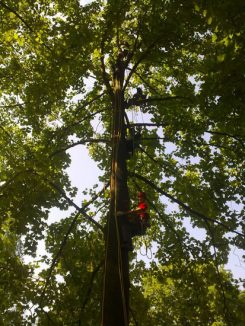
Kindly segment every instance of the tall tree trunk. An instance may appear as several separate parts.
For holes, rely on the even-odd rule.
[[[128,246],[123,243],[125,240],[125,235],[128,231],[128,222],[125,216],[117,216],[117,212],[121,211],[125,212],[129,210],[129,196],[127,184],[127,171],[126,158],[127,154],[125,141],[124,102],[122,87],[124,71],[118,67],[114,74],[113,83],[114,92],[113,115],[112,142],[111,181],[110,179],[111,194],[110,210],[107,223],[106,234],[106,254],[105,263],[102,314],[102,326],[128,326],[129,296],[129,277],[128,254]]]

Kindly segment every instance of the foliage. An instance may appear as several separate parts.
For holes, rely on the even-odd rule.
[[[0,40],[0,76],[1,80],[0,101],[0,203],[1,245],[0,262],[0,305],[4,315],[0,321],[3,325],[36,324],[67,325],[72,322],[86,325],[99,324],[104,252],[102,235],[92,218],[104,227],[108,210],[108,192],[96,198],[96,187],[83,194],[85,208],[77,214],[70,210],[76,194],[86,190],[73,188],[66,170],[71,162],[68,148],[87,144],[91,156],[102,171],[100,181],[108,183],[110,174],[110,162],[113,95],[112,83],[116,60],[122,55],[125,64],[124,89],[124,101],[131,123],[152,124],[139,127],[142,135],[141,147],[128,162],[129,176],[128,182],[133,208],[137,189],[144,189],[150,206],[151,224],[146,240],[155,247],[157,263],[148,268],[137,262],[134,253],[131,260],[132,308],[140,325],[242,325],[244,320],[244,293],[239,291],[233,279],[220,267],[227,263],[231,245],[245,249],[243,211],[244,102],[244,5],[242,0],[209,1],[177,0],[106,1],[96,0],[84,6],[76,0],[10,0],[0,2],[1,27]],[[25,254],[35,257],[39,240],[46,242],[46,253],[38,263],[27,264],[23,258]],[[67,211],[67,218],[55,223],[48,221],[49,210],[55,207]],[[192,228],[202,230],[202,239],[196,238]],[[136,98],[136,88],[141,88],[145,97]],[[85,203],[95,196],[88,211]],[[100,132],[93,126],[100,121]],[[86,168],[85,160],[81,165],[81,170]],[[135,239],[135,247],[139,246],[139,239]]]
[[[193,262],[187,265],[184,261],[179,261],[163,266],[154,265],[150,270],[146,270],[143,277],[141,305],[145,304],[146,309],[138,311],[137,306],[139,302],[134,305],[135,315],[140,325],[211,325],[242,325],[245,317],[240,314],[244,303],[237,287],[231,284],[231,276],[221,268],[218,278],[216,268],[213,263],[201,264]]]

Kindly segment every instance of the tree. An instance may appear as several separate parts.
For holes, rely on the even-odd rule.
[[[6,260],[6,251],[12,251],[6,278],[18,280],[16,297],[12,288],[4,299],[3,310],[5,314],[13,314],[27,323],[34,321],[38,324],[94,324],[100,320],[100,308],[104,325],[128,325],[128,319],[134,319],[129,296],[129,269],[132,284],[140,284],[132,289],[133,297],[147,307],[147,302],[142,299],[143,273],[139,275],[134,252],[127,255],[131,240],[124,241],[132,226],[126,216],[117,213],[128,211],[136,206],[136,191],[146,191],[152,225],[147,231],[147,241],[155,246],[157,264],[149,269],[149,280],[165,266],[171,270],[174,265],[179,281],[173,276],[174,285],[183,283],[188,290],[200,270],[209,269],[207,284],[217,284],[224,300],[227,295],[225,281],[238,294],[230,278],[227,282],[222,267],[227,261],[231,244],[244,249],[244,224],[242,218],[244,130],[243,118],[244,94],[244,70],[243,59],[244,22],[242,1],[209,2],[148,0],[136,1],[95,1],[83,7],[78,1],[46,0],[0,1],[1,25],[1,112],[0,125],[1,157],[1,223],[3,232],[1,262]],[[102,191],[96,192],[96,188],[85,190],[83,203],[79,206],[73,201],[78,190],[71,186],[66,170],[70,163],[69,148],[87,144],[91,156],[103,172],[99,181],[105,184]],[[32,281],[34,267],[20,259],[23,254],[35,255],[38,241],[45,239],[48,255],[42,258],[50,267],[39,272],[39,281]],[[65,219],[51,225],[47,223],[49,211],[53,206],[65,210],[71,207],[77,209]],[[214,303],[214,312],[225,325],[234,324],[228,312],[230,303]],[[203,230],[203,239],[195,239],[190,227]],[[139,122],[129,118],[130,112],[138,112],[144,118]],[[187,279],[177,270],[193,266]],[[101,123],[102,131],[98,132],[93,126],[94,119]],[[195,308],[208,303],[206,299],[195,301]],[[243,317],[230,308],[237,319],[237,326]],[[201,312],[202,323],[211,324]],[[134,247],[140,242],[140,237],[134,237]],[[179,296],[178,305],[186,304]],[[28,290],[28,284],[33,284],[34,290]],[[179,319],[175,324],[185,317],[178,312]],[[106,187],[110,179],[110,190]],[[171,318],[159,310],[166,318]]]

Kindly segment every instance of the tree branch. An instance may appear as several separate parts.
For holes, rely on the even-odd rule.
[[[132,316],[135,326],[139,326],[139,324],[136,318],[135,313],[131,307],[129,305],[129,310]]]
[[[160,123],[161,124],[153,123],[132,123],[129,125],[137,127],[164,127],[168,125],[170,124],[166,124]]]
[[[105,188],[102,189],[102,190],[92,197],[92,199],[80,208],[75,204],[73,206],[73,202],[65,195],[64,196],[69,202],[72,206],[76,207],[78,211],[76,215],[75,215],[68,228],[60,245],[60,247],[53,259],[46,278],[40,297],[40,306],[42,309],[42,304],[46,290],[48,286],[52,273],[55,267],[58,262],[64,248],[67,242],[69,236],[72,230],[75,225],[77,220],[81,213],[82,214],[87,218],[88,217],[90,218],[89,219],[92,223],[96,224],[97,227],[104,232],[104,230],[102,226],[91,218],[91,217],[86,214],[86,208],[90,205],[104,192]],[[54,184],[53,185],[49,182],[59,193],[63,194],[64,191]]]
[[[81,214],[93,224],[103,232],[105,232],[104,231],[103,227],[86,213],[85,209],[99,197],[105,190],[108,186],[110,184],[108,184],[97,194],[86,204],[84,206],[80,207],[73,202],[66,194],[64,190],[54,183],[47,180],[50,185],[58,192],[62,195],[62,197],[66,199],[68,203],[72,206],[77,210],[79,214]]]
[[[204,133],[207,133],[221,135],[229,137],[234,139],[240,142],[243,147],[245,146],[244,143],[244,141],[240,138],[241,136],[229,134],[224,132],[212,131],[205,130]],[[131,126],[148,127],[165,127],[171,124],[167,123],[132,123]],[[235,150],[229,149],[231,148],[226,147],[216,144],[208,144],[206,145],[214,146],[222,148],[227,149],[234,151]],[[181,130],[180,128],[179,130]]]
[[[221,135],[226,136],[232,138],[240,142],[243,147],[244,147],[244,142],[240,137],[242,136],[234,135],[224,132],[212,131],[204,131],[207,133],[220,135],[223,136]]]
[[[159,164],[159,162],[145,151],[139,144],[138,147],[148,158],[149,158],[155,163]]]
[[[232,229],[224,223],[212,218],[208,217],[201,213],[193,209],[178,199],[169,194],[156,185],[151,181],[144,177],[138,174],[133,172],[129,172],[129,176],[135,177],[140,180],[147,184],[154,189],[159,193],[170,199],[172,202],[176,203],[191,215],[197,216],[205,221],[209,221],[213,223],[215,223],[223,227],[228,231],[236,234],[245,238],[245,235],[237,231]]]
[[[155,93],[155,94],[160,95],[154,88],[154,87],[151,86],[139,73],[138,74],[136,70],[135,73],[134,71],[135,75],[137,75],[146,86]],[[126,69],[131,71],[132,69],[128,67],[126,67],[128,68]]]
[[[85,108],[89,105],[91,104],[105,95],[105,92],[101,92],[103,93],[99,94],[92,99],[88,101],[85,102],[85,104],[84,102],[82,106],[77,108],[75,112],[76,115],[79,111],[80,111]],[[104,109],[102,110],[100,110],[96,112],[96,114],[104,111]],[[92,114],[94,114],[93,112]]]
[[[92,118],[98,114],[106,111],[108,109],[101,109],[93,113],[87,115],[81,119],[74,122],[67,126],[62,129],[62,128],[57,131],[58,133],[62,135],[63,134],[71,128],[76,126],[83,122],[84,121],[90,118]],[[80,108],[79,109],[79,110],[85,108],[85,107],[90,104],[87,102],[85,105]],[[53,140],[54,136],[54,134],[52,138]],[[76,110],[75,115],[77,112]],[[91,102],[92,104],[92,99]]]
[[[34,31],[28,23],[13,9],[11,8],[2,1],[0,1],[0,5],[6,9],[10,12],[11,12],[22,21],[27,28],[33,33],[34,33]]]
[[[13,177],[6,181],[5,182],[4,184],[0,185],[0,188],[1,190],[5,188],[17,178],[21,175],[27,173],[33,173],[33,170],[31,169],[27,169],[16,173]]]
[[[169,138],[167,137],[142,137],[141,140],[160,140],[169,141]]]
[[[208,221],[205,221],[211,237],[212,244],[214,251],[214,260],[213,260],[217,276],[218,276],[218,282],[220,286],[222,295],[223,303],[224,316],[228,317],[228,312],[226,299],[225,294],[224,285],[222,281],[221,275],[219,270],[219,266],[217,254],[217,250],[216,249],[217,247],[215,243],[215,239],[212,228],[211,229],[210,225]]]
[[[130,99],[126,104],[126,108],[130,107],[131,106],[139,106],[150,103],[155,102],[163,102],[167,101],[176,100],[184,99],[190,101],[191,101],[191,99],[186,97],[180,96],[169,96],[167,97],[155,97],[143,99],[139,99],[133,100],[135,99]]]
[[[145,58],[151,50],[153,47],[154,49],[154,47],[158,40],[155,41],[151,44],[149,46],[142,54],[138,60],[134,65],[132,69],[131,69],[129,74],[126,80],[123,88],[123,93],[127,87],[132,76],[137,69],[137,68],[139,65]]]
[[[0,105],[0,108],[10,108],[19,107],[23,107],[24,102],[23,104],[14,104],[10,105],[12,104],[8,105]]]
[[[95,269],[92,273],[91,277],[86,294],[81,308],[80,317],[79,319],[81,320],[82,314],[82,312],[87,304],[92,291],[94,279],[96,275],[104,263],[104,258]]]
[[[78,145],[83,145],[87,143],[108,143],[111,141],[107,139],[96,139],[90,138],[92,139],[81,140],[79,141],[66,146],[66,147],[59,149],[50,154],[50,157],[54,157],[53,156],[65,151],[69,149]]]
[[[7,131],[5,129],[1,124],[0,126],[0,130],[1,128],[8,137],[9,138],[13,141],[13,138],[11,134]]]
[[[18,12],[17,12],[12,8],[11,8],[2,1],[0,1],[0,5],[6,9],[10,12],[12,12],[16,17],[20,19],[25,26],[30,30],[30,32],[36,35],[37,35],[35,31],[32,28],[23,17],[18,14]],[[44,47],[46,47],[49,51],[53,51],[52,50],[49,46],[44,43],[42,43]]]

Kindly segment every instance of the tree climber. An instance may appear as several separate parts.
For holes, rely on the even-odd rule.
[[[128,107],[132,105],[139,105],[139,101],[143,101],[146,100],[147,96],[143,93],[143,91],[141,87],[137,87],[136,92],[131,99],[128,100],[127,105]]]
[[[146,196],[144,192],[139,192],[138,195],[138,204],[136,208],[132,210],[125,212],[119,211],[117,212],[117,216],[124,219],[123,222],[121,219],[122,229],[122,246],[128,248],[128,250],[132,250],[133,249],[132,244],[132,237],[137,236],[141,236],[145,234],[148,227],[150,227],[149,219],[149,215],[147,211],[148,206],[146,200]]]
[[[126,145],[127,155],[126,159],[130,159],[133,155],[135,150],[138,149],[141,142],[141,133],[138,129],[137,133],[133,128],[130,128],[129,133],[125,140],[126,141]]]

